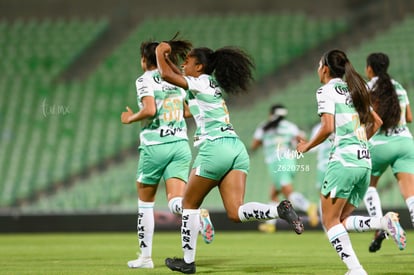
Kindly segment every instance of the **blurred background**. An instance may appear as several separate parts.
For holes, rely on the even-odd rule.
[[[66,217],[73,224],[91,221],[90,217],[102,216],[107,223],[123,222],[115,219],[122,217],[130,223],[127,227],[135,231],[135,215],[137,207],[135,176],[138,159],[139,124],[121,125],[120,115],[127,105],[137,111],[135,81],[142,72],[140,65],[139,46],[142,41],[150,39],[165,40],[172,38],[177,31],[196,46],[206,46],[214,49],[229,45],[241,47],[253,57],[256,66],[254,86],[249,94],[227,98],[233,125],[243,141],[249,146],[256,126],[267,117],[269,105],[282,102],[289,110],[287,119],[297,124],[309,137],[311,129],[318,121],[315,93],[320,84],[316,71],[320,57],[326,51],[333,48],[344,49],[357,71],[364,75],[365,59],[369,53],[382,51],[388,54],[391,61],[389,73],[407,89],[410,101],[413,101],[414,77],[414,2],[407,0],[340,0],[336,1],[212,0],[69,0],[0,0],[0,230],[11,231],[34,229],[41,218],[53,228],[51,217]],[[268,201],[270,182],[261,151],[251,156],[251,165],[246,192],[246,201]],[[298,161],[306,166],[306,170],[297,173],[293,186],[317,203],[319,191],[316,187],[316,153],[310,153]],[[379,188],[384,208],[400,209],[403,214],[407,211],[395,180],[388,170],[380,180]],[[212,211],[223,212],[223,206],[218,192],[214,189],[202,205]],[[164,186],[160,184],[155,208],[161,213],[167,210]]]

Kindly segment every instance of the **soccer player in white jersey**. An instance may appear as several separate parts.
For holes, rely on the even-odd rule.
[[[358,259],[352,246],[348,231],[361,232],[371,230],[386,230],[394,240],[399,249],[404,249],[406,245],[405,233],[399,223],[398,214],[391,212],[382,217],[350,216],[362,200],[368,187],[371,173],[371,164],[368,141],[380,127],[382,122],[378,115],[371,109],[369,96],[364,79],[355,70],[343,51],[334,49],[324,54],[320,60],[318,70],[318,75],[323,86],[317,90],[318,113],[321,119],[321,127],[317,134],[309,141],[300,141],[296,149],[300,152],[306,152],[328,138],[331,133],[335,132],[330,158],[321,190],[322,221],[330,242],[348,269],[346,274],[355,275],[363,275],[367,274]]]
[[[389,59],[387,55],[383,53],[372,53],[367,57],[365,73],[369,80],[368,85],[369,90],[374,109],[382,119],[383,123],[380,130],[370,141],[370,148],[372,163],[371,182],[364,199],[368,211],[371,216],[382,217],[382,211],[380,198],[376,188],[380,177],[385,171],[390,166],[398,182],[401,193],[405,201],[411,216],[411,220],[414,227],[414,147],[413,138],[406,123],[412,121],[412,115],[406,90],[396,81],[391,78],[387,72],[389,65]],[[375,252],[381,248],[381,243],[386,237],[384,231],[377,231],[369,248],[369,252]]]
[[[262,147],[264,152],[265,160],[272,183],[270,193],[271,204],[279,205],[278,194],[281,193],[286,198],[292,202],[293,207],[307,213],[310,226],[314,227],[318,225],[319,221],[317,208],[316,204],[310,202],[302,193],[295,191],[292,184],[294,177],[299,170],[296,165],[298,157],[296,150],[296,146],[297,140],[305,138],[305,134],[299,128],[296,124],[286,119],[288,111],[284,105],[280,104],[275,104],[270,107],[269,112],[268,119],[260,124],[255,130],[250,148],[251,153]],[[269,220],[259,224],[259,230],[265,232],[270,233],[276,231],[276,220]]]
[[[199,150],[195,159],[183,200],[182,229],[181,233],[184,258],[166,258],[166,265],[172,270],[188,274],[195,273],[196,269],[195,262],[197,230],[198,209],[206,196],[213,188],[218,187],[224,206],[229,218],[235,222],[243,222],[281,218],[288,221],[297,234],[301,234],[304,226],[288,200],[280,203],[278,207],[256,202],[244,203],[244,198],[246,179],[249,167],[249,158],[246,148],[234,130],[229,118],[229,113],[223,98],[223,93],[237,93],[247,90],[252,79],[252,61],[241,49],[225,47],[214,51],[208,48],[195,48],[190,51],[182,66],[184,76],[177,72],[168,59],[172,47],[167,43],[160,43],[156,50],[158,68],[164,80],[187,90],[190,110],[193,115],[197,126],[196,135],[194,141]]]
[[[141,121],[140,142],[139,150],[140,156],[137,172],[138,217],[137,226],[140,254],[137,259],[129,261],[127,265],[131,268],[153,268],[152,253],[152,245],[154,230],[154,211],[155,197],[158,185],[161,179],[165,181],[168,206],[171,212],[175,214],[182,214],[182,199],[188,178],[191,159],[191,152],[188,141],[186,124],[184,118],[185,107],[184,103],[185,91],[178,87],[163,81],[157,69],[155,52],[158,42],[148,41],[142,43],[140,48],[141,56],[141,66],[144,72],[136,81],[137,96],[139,111],[135,113],[127,106],[127,112],[123,112],[121,116],[122,123],[128,124],[137,121]],[[187,51],[191,49],[191,42],[178,40],[174,37],[170,42],[175,50],[171,54],[171,61],[176,63],[179,57],[184,58]],[[210,243],[214,235],[214,229],[209,218],[208,211],[203,209],[204,217],[197,223],[206,243]]]

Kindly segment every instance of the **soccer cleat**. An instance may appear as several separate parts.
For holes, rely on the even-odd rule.
[[[202,236],[204,241],[206,244],[210,244],[214,239],[214,235],[215,233],[213,225],[210,219],[209,213],[207,209],[200,209],[200,221],[201,225],[200,232]]]
[[[268,223],[266,222],[264,223],[260,223],[258,227],[258,230],[262,232],[269,233],[274,233],[276,230],[276,224],[272,223]]]
[[[145,257],[139,256],[138,259],[133,260],[129,261],[128,262],[127,264],[129,268],[154,268],[154,265],[152,259],[149,257]]]
[[[178,271],[182,273],[189,274],[194,274],[196,271],[196,267],[194,262],[188,264],[183,260],[185,259],[175,258],[166,258],[165,261],[166,266],[172,270],[173,271]]]
[[[406,236],[405,232],[401,226],[399,222],[398,214],[394,212],[388,212],[386,215],[381,218],[381,224],[388,235],[389,236],[391,236],[394,241],[397,245],[400,250],[401,250],[405,249],[406,245]]]
[[[317,205],[312,203],[311,205],[310,203],[308,210],[307,208],[307,212],[309,224],[311,227],[315,227],[319,224],[319,220],[318,211]]]
[[[304,226],[299,217],[288,200],[283,200],[277,207],[277,209],[279,217],[285,220],[291,225],[293,226],[293,228],[297,234],[301,234],[304,230]]]
[[[361,266],[360,268],[354,269],[353,269],[348,270],[348,272],[344,274],[347,275],[368,275],[368,274]]]
[[[371,243],[369,247],[369,252],[373,252],[372,253],[377,251],[380,250],[381,246],[383,240],[387,238],[385,231],[381,230],[377,230],[374,239]]]

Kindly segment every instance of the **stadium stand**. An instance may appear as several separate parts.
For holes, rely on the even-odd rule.
[[[54,85],[53,80],[82,51],[98,36],[103,32],[108,22],[104,20],[86,21],[73,20],[61,20],[54,21],[46,20],[17,20],[13,22],[1,21],[1,54],[4,58],[0,70],[7,73],[0,75],[0,96],[2,104],[1,115],[1,130],[0,151],[6,153],[0,154],[1,172],[2,176],[1,187],[0,205],[9,205],[14,203],[17,199],[26,197],[35,191],[43,189],[73,172],[69,169],[66,163],[70,158],[64,156],[70,151],[71,133],[76,123],[72,120],[59,119],[72,112],[70,103],[76,106],[82,99],[73,97],[83,92],[70,93],[66,85]]]
[[[3,179],[0,183],[0,209],[16,208],[26,213],[40,212],[79,211],[136,211],[136,200],[134,180],[137,158],[135,149],[137,145],[138,126],[126,127],[119,124],[119,114],[127,104],[136,109],[134,79],[140,74],[138,45],[140,41],[151,38],[160,39],[170,38],[178,29],[184,37],[193,41],[195,46],[204,45],[215,48],[228,44],[242,46],[255,58],[257,67],[256,76],[258,80],[278,72],[279,68],[290,65],[293,60],[322,47],[324,42],[349,31],[349,22],[343,17],[333,19],[307,16],[302,12],[281,12],[277,13],[231,13],[224,16],[219,13],[188,16],[152,16],[140,22],[125,41],[121,41],[114,51],[98,65],[85,81],[56,82],[58,76],[96,41],[109,26],[107,19],[91,20],[72,19],[24,20],[0,21],[0,52],[5,61],[0,63],[0,90],[0,173]],[[290,111],[289,117],[307,131],[316,121],[314,98],[314,93],[319,84],[313,71],[282,89],[275,87],[267,96],[242,107],[232,106],[232,120],[242,139],[249,145],[254,128],[267,111],[269,102],[284,102]],[[378,33],[374,40],[365,40],[360,48],[352,48],[349,52],[351,58],[360,60],[358,70],[362,70],[366,53],[372,49],[384,50],[389,53],[392,61],[392,72],[408,88],[413,87],[412,65],[407,61],[413,49],[409,33],[414,21],[412,16],[383,33]],[[246,200],[267,201],[267,190],[263,182],[269,182],[262,164],[263,157],[259,154],[252,156],[251,172],[246,192]],[[311,194],[316,194],[312,184],[308,184],[312,176],[312,170],[307,174],[299,174],[297,178],[300,188]],[[214,191],[205,202],[205,206],[213,209],[221,206],[218,193]],[[103,165],[103,169],[99,170],[100,165],[123,154],[123,150],[133,151],[118,164]],[[390,203],[399,203],[398,190],[389,188]],[[163,208],[166,204],[163,192],[158,192],[157,205]],[[310,156],[310,165],[315,164],[314,156]]]
[[[214,48],[232,44],[239,45],[248,51],[256,61],[258,79],[300,55],[313,46],[315,42],[305,43],[306,37],[313,37],[320,43],[347,28],[345,22],[340,20],[330,22],[314,19],[300,14],[291,14],[241,15],[237,14],[226,16],[214,15],[149,19],[138,25],[136,30],[132,32],[128,39],[117,48],[86,81],[67,84],[59,84],[53,87],[53,91],[46,91],[45,97],[54,96],[47,105],[64,102],[66,106],[51,106],[70,109],[68,116],[52,115],[48,118],[46,139],[58,153],[54,156],[46,155],[39,168],[40,175],[32,179],[35,183],[34,188],[14,186],[9,201],[24,200],[34,194],[61,185],[63,180],[114,155],[122,148],[135,146],[138,134],[137,127],[125,128],[118,122],[119,114],[127,102],[125,94],[130,90],[128,98],[133,98],[134,93],[133,84],[138,70],[138,50],[139,42],[152,37],[169,38],[178,30],[196,45],[207,45]],[[84,191],[92,195],[97,193],[94,177],[79,184]],[[67,198],[71,198],[71,192],[78,193],[76,185],[73,191],[63,190],[52,197],[56,196],[56,207],[68,205],[61,203],[63,192]],[[247,25],[250,31],[260,37],[268,35],[267,40],[250,39],[246,40],[244,35]],[[120,179],[126,171],[116,169]],[[39,201],[39,205],[44,205],[46,200],[43,195]],[[96,202],[95,208],[103,204],[98,200],[91,200]],[[295,29],[290,32],[285,31],[288,25]],[[113,203],[112,199],[116,200],[112,197],[108,197],[108,204]],[[75,195],[73,197],[83,201],[82,196]],[[329,25],[324,31],[320,31],[323,25]],[[269,48],[263,55],[262,47]],[[60,28],[61,22],[58,20],[56,29]],[[89,205],[88,209],[93,207],[88,204],[80,203],[77,205]],[[131,105],[135,108],[136,103],[130,100]],[[28,132],[33,131],[29,126]]]

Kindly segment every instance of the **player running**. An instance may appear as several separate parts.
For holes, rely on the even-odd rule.
[[[348,231],[386,230],[394,240],[400,249],[404,249],[406,244],[405,233],[399,223],[398,214],[390,212],[383,217],[350,216],[361,201],[368,187],[371,170],[371,164],[368,141],[380,127],[382,122],[378,115],[371,109],[369,96],[364,80],[354,69],[344,52],[339,50],[331,50],[323,55],[319,62],[318,75],[323,86],[317,90],[318,112],[321,118],[321,126],[318,132],[309,142],[301,141],[296,148],[300,152],[306,152],[328,138],[335,131],[331,154],[320,195],[323,225],[327,232],[328,239],[348,269],[347,275],[366,275],[367,273],[361,265],[352,246]],[[345,76],[346,82],[341,79]]]
[[[243,203],[244,198],[246,179],[249,168],[249,158],[245,146],[237,135],[230,121],[227,107],[223,97],[223,93],[236,93],[247,90],[252,74],[251,69],[253,65],[247,55],[238,48],[222,48],[215,51],[208,48],[194,48],[188,54],[182,67],[185,76],[177,73],[177,69],[168,61],[171,54],[171,46],[167,43],[160,43],[156,50],[158,68],[163,79],[188,91],[189,106],[197,125],[196,136],[193,143],[200,148],[195,159],[183,200],[182,230],[181,231],[184,258],[167,258],[165,263],[171,270],[189,274],[196,272],[195,260],[198,225],[198,209],[206,196],[213,188],[218,187],[228,216],[233,222],[245,222],[281,218],[287,220],[298,234],[303,233],[303,225],[289,201],[282,201],[278,207],[255,202]]]
[[[122,123],[129,124],[137,121],[141,121],[140,141],[139,152],[140,156],[137,174],[138,216],[137,225],[140,253],[137,259],[129,261],[127,265],[131,268],[153,268],[152,253],[152,244],[154,232],[154,211],[155,197],[159,182],[164,178],[169,210],[175,214],[182,214],[182,200],[188,176],[192,156],[188,141],[186,124],[184,118],[185,107],[184,103],[185,91],[178,87],[163,81],[157,68],[155,50],[159,43],[152,41],[142,42],[140,49],[141,53],[141,66],[145,73],[136,80],[136,86],[139,110],[136,114],[127,106],[127,112],[123,112],[121,116]],[[214,236],[214,229],[209,217],[207,210],[202,210],[203,215],[196,221],[197,233],[200,229],[206,243],[210,243]],[[186,52],[191,48],[191,42],[178,40],[173,39],[168,42],[172,45],[171,60],[176,63],[179,57],[185,57]],[[195,209],[197,213],[201,209]]]
[[[406,90],[396,81],[391,78],[387,72],[389,64],[389,59],[387,55],[383,53],[372,53],[367,58],[365,71],[369,80],[368,85],[370,92],[371,99],[374,108],[384,122],[379,132],[370,139],[370,150],[372,161],[371,183],[364,198],[366,207],[370,216],[382,217],[382,211],[380,198],[376,188],[380,177],[385,171],[390,166],[395,177],[397,178],[401,193],[405,201],[411,216],[411,221],[414,227],[414,147],[413,138],[406,123],[412,121],[412,115]],[[382,241],[386,238],[386,231],[378,230],[375,235],[374,239],[369,247],[369,252],[375,252],[381,248]]]

